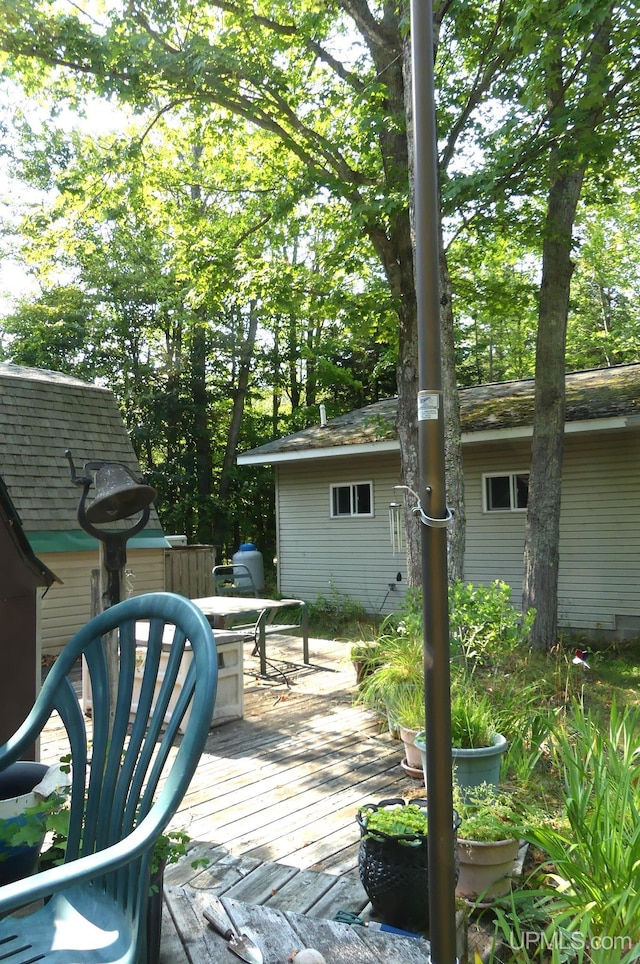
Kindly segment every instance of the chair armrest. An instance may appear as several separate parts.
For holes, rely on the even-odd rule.
[[[97,853],[85,856],[0,887],[0,914],[3,915],[32,902],[49,896],[55,892],[87,882],[102,875],[107,871],[118,869],[149,849],[162,832],[162,827],[158,828],[156,820],[152,819],[150,814],[132,833],[117,843]]]

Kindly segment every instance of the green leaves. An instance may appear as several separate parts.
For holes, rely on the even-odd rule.
[[[563,926],[601,941],[593,947],[602,951],[590,959],[596,962],[611,960],[603,953],[612,951],[602,939],[623,935],[629,942],[622,950],[629,951],[630,945],[640,943],[640,892],[636,870],[640,864],[640,801],[637,794],[640,777],[640,757],[637,747],[640,718],[637,709],[620,711],[613,705],[608,729],[604,729],[576,703],[568,716],[568,729],[558,726],[553,733],[554,762],[559,769],[565,797],[564,826],[538,826],[527,832],[527,838],[545,851],[553,865],[552,881],[555,885],[548,908],[553,931]]]

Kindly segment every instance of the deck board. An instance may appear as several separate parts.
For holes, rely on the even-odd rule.
[[[187,855],[165,870],[165,890],[186,887],[280,910],[331,921],[340,909],[367,916],[370,909],[357,872],[359,833],[354,816],[359,805],[390,796],[421,796],[425,788],[402,770],[403,747],[381,729],[373,714],[355,703],[355,674],[348,656],[349,644],[310,639],[311,667],[300,667],[299,638],[269,639],[270,661],[285,669],[289,686],[278,671],[270,681],[258,677],[250,643],[245,647],[245,717],[211,729],[199,766],[170,827],[186,831],[191,838]],[[160,964],[192,964],[198,958],[188,935],[177,933],[174,919],[165,906]],[[60,724],[51,724],[43,737],[40,754],[44,762],[57,762],[64,749]],[[191,866],[198,859],[208,860],[208,866]]]

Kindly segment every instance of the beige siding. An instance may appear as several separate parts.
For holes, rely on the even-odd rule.
[[[375,458],[364,456],[286,463],[278,467],[276,494],[279,538],[278,553],[279,590],[284,596],[299,597],[313,603],[319,594],[327,597],[334,590],[360,602],[370,613],[389,612],[396,608],[406,585],[406,564],[404,553],[393,555],[391,548],[388,505],[398,498],[392,487],[399,483],[398,455],[384,453]],[[373,482],[374,516],[370,517],[330,518],[330,484]],[[395,581],[398,571],[402,576],[402,582]],[[389,583],[397,587],[389,593]]]
[[[628,629],[640,636],[640,432],[624,431],[602,437],[598,435],[570,436],[566,439],[562,510],[559,600],[559,618],[561,623],[593,629]]]
[[[588,630],[614,630],[631,635],[640,635],[640,477],[639,432],[628,430],[609,434],[568,434],[565,441],[560,545],[559,596],[559,618],[561,625]],[[508,446],[493,444],[465,446],[465,481],[467,524],[467,546],[465,560],[465,579],[486,582],[499,578],[513,586],[513,602],[520,603],[522,577],[522,558],[525,513],[484,513],[482,507],[482,472],[509,472],[525,468],[529,463],[529,446],[525,443],[513,443]]]
[[[41,553],[39,557],[64,583],[52,585],[42,600],[41,616],[42,655],[56,655],[67,641],[91,616],[91,570],[99,565],[98,552],[79,552],[74,553]],[[126,583],[126,595],[136,595],[150,591],[164,590],[164,549],[158,549],[127,550]]]
[[[278,557],[279,586],[281,593],[314,602],[318,594],[327,595],[334,589],[360,602],[372,613],[396,610],[406,583],[405,556],[391,553],[388,511],[399,476],[398,456],[390,453],[375,459],[369,456],[283,463],[278,467],[276,504],[279,536]],[[617,432],[568,434],[565,443],[560,549],[559,624],[592,631],[603,630],[621,635],[640,635],[640,432],[631,429]],[[521,598],[525,512],[487,513],[482,510],[482,473],[528,470],[531,448],[528,440],[464,445],[467,532],[465,579],[485,583],[499,578],[512,586],[512,602],[519,607]],[[372,481],[374,488],[374,518],[329,518],[329,484]],[[398,572],[402,573],[400,589],[386,595]]]
[[[487,443],[480,445],[465,445],[464,450],[465,499],[467,526],[464,572],[466,581],[486,583],[499,579],[513,587],[512,600],[519,607],[521,598],[525,512],[483,512],[483,473],[502,472],[507,473],[520,470],[528,471],[530,463],[530,445],[526,442],[513,442],[509,444]]]

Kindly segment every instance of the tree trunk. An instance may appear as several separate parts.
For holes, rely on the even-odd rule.
[[[571,259],[573,225],[584,173],[584,168],[557,176],[550,185],[543,251],[543,275],[541,288],[536,353],[534,421],[528,503],[525,531],[523,587],[523,612],[535,607],[536,615],[531,635],[531,646],[537,649],[550,649],[557,641],[557,616],[561,487],[565,414],[565,352],[570,283],[574,265]]]
[[[454,515],[447,532],[448,562],[448,575],[450,581],[463,578],[466,534],[466,523],[463,460],[461,438],[460,400],[458,391],[455,358],[455,344],[451,281],[441,231],[439,235],[440,267],[440,283],[441,365],[443,390],[445,463],[447,503]]]
[[[548,650],[556,644],[558,625],[558,593],[561,485],[566,400],[565,391],[566,333],[573,262],[571,256],[575,215],[590,152],[608,94],[608,71],[602,67],[609,52],[611,30],[610,3],[600,23],[595,26],[589,53],[589,82],[577,125],[568,125],[566,113],[566,89],[562,63],[563,37],[559,28],[545,72],[552,141],[549,161],[550,183],[543,243],[543,265],[536,350],[534,417],[528,504],[525,532],[523,580],[523,612],[534,607],[536,614],[530,638],[532,649]]]
[[[251,364],[253,359],[258,322],[258,314],[254,300],[249,308],[249,323],[239,363],[237,383],[233,396],[233,406],[219,488],[219,499],[221,504],[225,503],[228,497],[231,483],[231,470],[235,461],[237,447],[244,408],[248,388]]]

